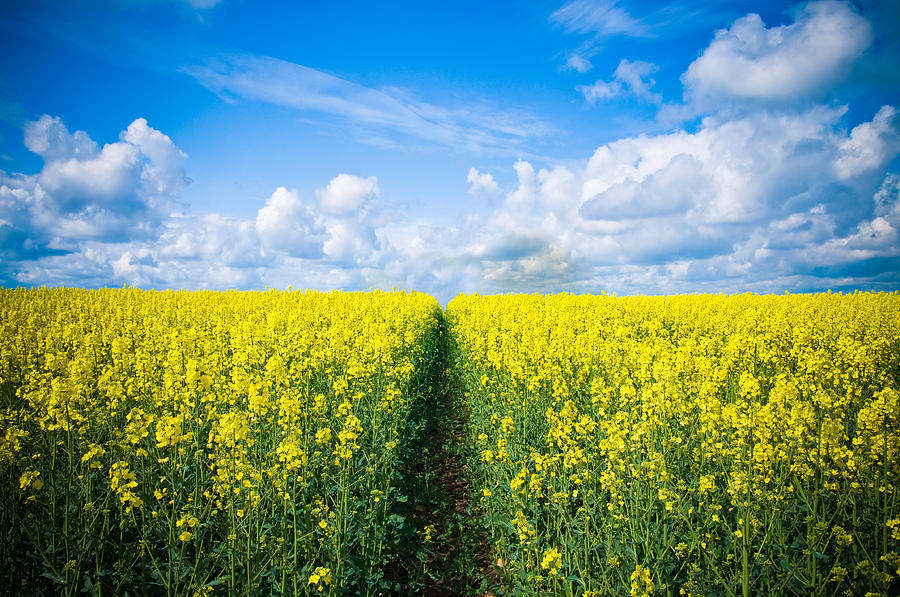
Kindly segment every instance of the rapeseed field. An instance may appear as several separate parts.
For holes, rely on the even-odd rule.
[[[415,529],[407,500],[413,459],[425,410],[436,408],[429,396],[447,392],[464,428],[454,447],[467,462],[468,526],[484,534],[493,571],[481,580],[481,595],[888,595],[900,593],[900,295],[893,293],[639,297],[553,295],[457,296],[443,312],[435,299],[421,293],[201,292],[42,289],[0,290],[0,581],[8,594],[185,595],[375,595],[426,591],[427,586],[402,580],[432,557],[411,558],[409,541],[432,545],[447,525],[428,512]]]
[[[433,357],[440,307],[432,297],[416,293],[146,292],[134,289],[106,290],[0,290],[0,475],[4,480],[0,495],[0,582],[11,594],[165,594],[169,595],[334,594],[380,588],[401,517],[392,511],[411,409],[423,389],[421,375]]]
[[[459,296],[447,306],[448,327],[454,342],[454,373],[462,389],[477,472],[473,481],[498,564],[517,595],[887,595],[900,593],[900,320],[900,295],[855,293],[850,295],[629,297],[585,296]]]

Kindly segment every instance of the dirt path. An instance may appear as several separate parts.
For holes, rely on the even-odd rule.
[[[497,584],[498,572],[491,564],[489,546],[480,517],[471,499],[467,476],[465,436],[466,417],[454,393],[457,389],[448,376],[445,350],[432,372],[431,389],[421,416],[422,427],[419,432],[418,451],[410,461],[407,478],[412,484],[408,487],[407,520],[418,535],[414,561],[404,564],[409,574],[406,594],[417,594],[440,597],[455,595],[483,596],[493,594],[487,589]]]
[[[487,595],[485,587],[496,580],[497,574],[491,564],[487,539],[477,526],[477,513],[473,511],[466,475],[467,470],[461,452],[465,423],[453,399],[452,388],[448,387],[441,396],[434,414],[426,428],[426,436],[429,452],[423,455],[429,466],[435,507],[425,511],[425,524],[435,525],[434,541],[430,546],[427,566],[430,573],[425,583],[424,595],[443,597],[453,595]]]
[[[401,490],[404,496],[396,513],[405,520],[393,562],[385,572],[393,589],[386,594],[406,595],[487,597],[496,594],[491,589],[499,585],[500,571],[492,565],[489,545],[483,519],[471,497],[467,464],[466,428],[467,417],[448,367],[450,353],[445,345],[429,368],[428,379],[423,384],[424,395],[413,420],[416,427],[402,476],[404,480]],[[442,329],[442,337],[447,340],[446,331]]]

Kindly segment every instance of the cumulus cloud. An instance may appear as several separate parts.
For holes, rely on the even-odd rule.
[[[144,118],[137,119],[119,134],[119,140],[101,147],[82,131],[70,132],[60,119],[46,115],[24,126],[26,146],[44,159],[44,167],[34,175],[0,173],[0,250],[6,262],[0,273],[6,280],[18,283],[57,283],[81,285],[137,284],[171,286],[200,286],[224,280],[257,281],[252,269],[272,264],[262,249],[278,250],[290,255],[301,251],[311,239],[294,232],[319,232],[319,255],[324,234],[285,190],[279,188],[258,213],[259,235],[256,222],[227,218],[217,214],[179,215],[179,192],[190,182],[185,173],[186,154],[165,134],[151,127]],[[274,210],[279,222],[272,223]]]
[[[898,136],[898,112],[893,106],[883,106],[872,121],[860,124],[852,130],[850,137],[842,141],[837,158],[833,161],[833,166],[839,178],[843,179],[883,168],[900,150],[900,136]]]
[[[345,214],[359,210],[368,200],[375,198],[380,194],[376,177],[363,178],[343,173],[332,179],[324,189],[320,189],[317,193],[320,208],[324,211],[334,214]]]
[[[338,173],[306,203],[299,191],[278,186],[250,218],[231,218],[218,214],[185,214],[172,210],[185,183],[184,155],[171,140],[139,118],[120,134],[118,141],[100,147],[85,134],[69,133],[60,120],[45,117],[29,125],[27,144],[45,158],[45,166],[34,175],[0,173],[0,272],[7,283],[102,285],[126,283],[160,287],[210,288],[280,286],[361,289],[396,285],[429,291],[445,302],[458,292],[555,291],[671,292],[710,291],[778,291],[851,286],[896,289],[900,283],[900,176],[891,169],[900,151],[900,124],[894,105],[871,111],[866,122],[847,127],[847,107],[815,106],[789,110],[754,109],[737,116],[711,115],[694,129],[616,139],[597,148],[589,158],[550,166],[532,158],[509,164],[517,180],[499,202],[455,223],[408,213],[387,217],[377,178]],[[467,178],[470,192],[500,192],[493,176],[470,167]]]
[[[677,132],[664,135],[623,139],[598,148],[587,165],[588,176],[583,191],[586,199],[605,192],[616,185],[632,182],[647,187],[654,180],[651,176],[666,168],[677,154],[684,154],[695,159],[683,161],[695,170],[698,162],[702,179],[712,186],[712,192],[698,195],[708,199],[702,212],[707,220],[719,222],[748,222],[766,216],[770,209],[806,204],[819,194],[830,190],[835,193],[837,181],[822,175],[822,165],[827,164],[838,155],[840,145],[848,138],[837,131],[844,108],[817,107],[796,115],[776,114],[760,111],[738,119],[718,121],[711,119],[695,133]],[[693,180],[693,186],[699,185],[701,181]]]
[[[538,181],[536,177],[534,167],[527,161],[519,160],[513,166],[518,178],[518,188],[509,192],[501,209],[505,211],[512,211],[521,214],[525,214],[530,210],[535,199],[535,194],[538,187]]]
[[[283,252],[295,257],[317,257],[321,255],[325,232],[321,218],[317,218],[308,207],[303,204],[297,190],[288,191],[285,187],[279,187],[266,201],[265,206],[258,211],[255,223],[255,228],[264,249]]]
[[[351,219],[345,219],[329,222],[328,227],[329,238],[324,243],[324,252],[328,259],[334,262],[345,265],[377,264],[378,240],[372,227],[368,222]]]
[[[316,286],[310,281],[316,278],[324,288],[328,284],[356,280],[354,272],[364,267],[377,267],[383,263],[386,253],[373,228],[368,211],[358,209],[360,201],[378,194],[375,180],[342,174],[333,178],[327,189],[345,191],[355,187],[347,181],[359,183],[358,193],[337,194],[339,211],[319,211],[303,202],[298,191],[279,186],[259,209],[254,219],[229,218],[216,214],[190,215],[171,217],[157,241],[133,246],[120,259],[116,271],[127,280],[163,281],[169,285],[174,280],[193,280],[212,287],[226,287],[231,283],[257,286],[277,280],[286,280],[285,284]],[[352,202],[357,208],[347,209]],[[135,261],[140,254],[144,261]]]
[[[121,140],[138,148],[148,163],[149,167],[141,169],[141,183],[145,195],[151,197],[174,197],[189,181],[185,175],[186,154],[176,146],[168,136],[149,126],[145,118],[138,118],[127,127],[120,135]]]
[[[610,82],[599,80],[588,86],[582,85],[575,88],[584,96],[586,101],[591,104],[601,100],[613,98],[624,94],[639,100],[659,103],[663,100],[659,94],[653,93],[650,89],[656,82],[649,76],[657,71],[658,67],[654,64],[642,61],[630,61],[624,58],[618,66]]]
[[[219,214],[200,214],[202,215],[174,217],[168,222],[165,229],[157,241],[151,245],[158,262],[201,262],[216,267],[236,267],[240,268],[259,267],[272,261],[262,250],[260,239],[253,221],[226,217]]]
[[[845,77],[855,62],[872,42],[872,28],[869,22],[844,3],[830,0],[812,2],[799,9],[792,24],[767,28],[758,14],[749,14],[733,23],[730,28],[717,31],[714,39],[699,58],[692,63],[682,78],[688,97],[695,102],[712,104],[722,100],[756,101],[778,103],[820,97]]]
[[[645,217],[663,217],[686,212],[693,207],[708,202],[713,191],[709,180],[704,176],[702,163],[695,157],[689,154],[674,155],[666,166],[639,181],[631,177],[613,184],[581,205],[580,214],[588,219],[603,220],[621,220]]]
[[[322,246],[326,260],[346,268],[361,267],[374,267],[383,263],[387,256],[386,249],[377,236],[372,219],[380,193],[376,176],[365,178],[343,173],[333,178],[326,187],[317,192],[320,209],[326,214],[325,223],[327,238]]]
[[[44,158],[45,162],[50,163],[74,158],[87,159],[93,158],[99,151],[97,144],[83,131],[77,131],[72,135],[58,117],[51,117],[45,114],[39,120],[26,122],[24,128],[24,143],[29,150]]]
[[[654,64],[642,61],[634,61],[622,60],[618,66],[614,74],[615,81],[621,81],[633,95],[639,99],[647,100],[658,103],[662,98],[658,95],[649,90],[656,82],[648,76],[658,71],[658,67]]]
[[[307,205],[296,190],[279,187],[262,202],[253,219],[233,218],[218,214],[190,214],[177,209],[180,191],[189,182],[184,171],[186,156],[164,133],[150,127],[144,119],[137,119],[119,135],[119,140],[100,147],[85,132],[70,133],[60,119],[46,116],[25,126],[27,146],[45,159],[44,167],[34,175],[0,173],[0,275],[5,283],[94,285],[129,284],[162,287],[259,287],[270,282],[299,283],[323,289],[335,284],[357,286],[373,281],[396,254],[390,243],[380,237],[372,218],[380,192],[376,178],[339,174],[317,193],[317,205]]]
[[[499,187],[490,173],[480,173],[476,168],[471,167],[467,176],[467,182],[470,184],[468,192],[473,195],[482,192],[491,194],[500,192]]]
[[[892,107],[881,108],[871,120],[846,133],[841,127],[844,108],[815,107],[796,114],[756,112],[734,120],[706,120],[697,131],[625,138],[603,145],[585,163],[538,169],[526,160],[514,163],[519,185],[489,217],[453,231],[453,240],[441,239],[445,246],[458,246],[453,258],[432,256],[429,264],[444,276],[458,276],[461,287],[485,292],[530,289],[635,292],[744,291],[775,291],[859,284],[875,288],[895,288],[900,279],[896,258],[898,250],[900,176],[884,172],[900,148],[890,142],[876,143],[870,133],[885,141],[899,132]],[[874,147],[870,153],[859,153],[854,146]]]
[[[136,119],[120,136],[120,140],[100,147],[83,131],[69,132],[60,119],[45,115],[24,125],[25,146],[45,159],[41,171],[33,175],[0,175],[0,219],[3,223],[4,251],[9,258],[72,250],[81,241],[119,242],[153,236],[168,216],[181,189],[189,183],[184,168],[186,156],[167,136],[149,126],[144,119]]]

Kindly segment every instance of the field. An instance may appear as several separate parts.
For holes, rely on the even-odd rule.
[[[54,290],[2,291],[0,460],[3,482],[0,498],[0,584],[15,594],[147,593],[177,595],[331,593],[381,585],[402,518],[394,513],[400,464],[413,430],[408,426],[435,352],[440,308],[433,298],[419,294],[214,293]]]
[[[898,594],[900,569],[900,502],[897,495],[900,464],[900,298],[896,295],[771,296],[625,298],[554,296],[458,297],[448,305],[447,316],[455,348],[456,371],[470,412],[469,436],[478,456],[473,489],[480,495],[494,550],[517,594],[654,595],[773,595]]]
[[[497,595],[887,595],[900,593],[900,294],[632,297],[554,295],[458,296],[443,312],[435,299],[419,293],[175,292],[120,290],[0,290],[0,583],[10,594],[195,595],[266,594],[429,594],[441,541],[485,552],[478,578],[450,590]],[[452,451],[467,491],[464,519],[451,521],[451,510],[421,506],[429,487],[428,452]],[[426,424],[461,427],[444,445],[427,446]]]

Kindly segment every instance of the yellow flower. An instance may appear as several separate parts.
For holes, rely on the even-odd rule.
[[[317,567],[310,576],[308,581],[308,585],[317,585],[318,590],[322,590],[322,584],[330,585],[332,581],[332,574],[330,568],[322,567]]]
[[[555,577],[559,572],[562,565],[562,558],[559,549],[555,547],[544,550],[543,558],[541,562],[541,568],[548,571],[548,574]]]
[[[38,492],[43,487],[43,483],[40,479],[40,471],[32,470],[23,472],[19,480],[20,488],[23,492],[30,488]]]
[[[631,597],[648,597],[654,594],[655,584],[651,576],[649,569],[639,564],[635,568],[631,575]]]
[[[434,524],[430,524],[425,526],[423,530],[424,539],[427,543],[432,540],[433,533],[437,531]]]
[[[887,521],[886,525],[891,529],[891,535],[892,539],[896,540],[900,540],[900,518],[895,518]]]

